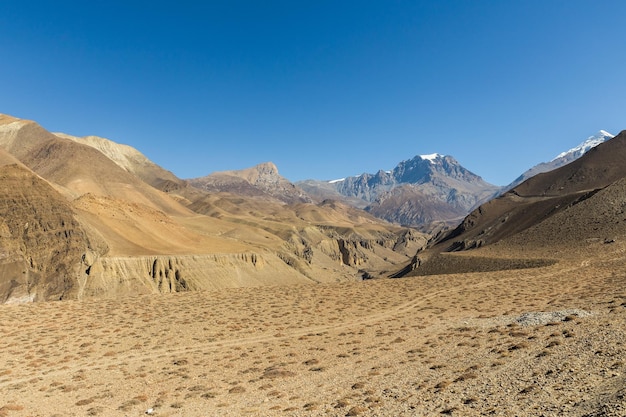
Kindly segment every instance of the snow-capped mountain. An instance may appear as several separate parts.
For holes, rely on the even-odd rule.
[[[608,140],[612,139],[614,135],[604,130],[601,130],[594,135],[589,137],[577,146],[567,151],[561,153],[550,161],[541,163],[528,170],[510,184],[503,189],[508,191],[526,180],[538,174],[551,171],[567,164],[579,158],[594,147]]]
[[[452,221],[460,219],[478,205],[496,193],[499,188],[486,182],[480,177],[461,166],[453,157],[435,153],[427,155],[419,155],[409,160],[402,161],[391,171],[380,170],[374,174],[367,173],[332,181],[322,181],[308,180],[296,184],[311,195],[321,199],[331,198],[342,200],[360,208],[364,208],[376,216],[400,224],[418,226],[440,221]]]
[[[563,152],[556,156],[551,162],[561,159],[561,160],[565,159],[571,161],[577,159],[581,156],[585,154],[588,150],[614,137],[612,134],[604,130],[600,130],[598,133],[590,137],[579,145],[565,152]]]

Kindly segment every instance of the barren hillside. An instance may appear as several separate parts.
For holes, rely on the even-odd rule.
[[[5,166],[0,168],[9,188],[1,215],[14,226],[1,250],[13,254],[0,260],[5,273],[0,279],[0,300],[8,302],[69,298],[112,297],[123,295],[201,290],[213,288],[331,282],[384,275],[404,264],[426,241],[423,235],[385,223],[364,212],[346,206],[308,203],[294,186],[281,177],[273,164],[263,164],[252,169],[223,174],[229,184],[244,182],[256,193],[239,195],[196,188],[153,163],[132,148],[98,137],[79,138],[63,134],[52,134],[36,123],[7,116],[0,116],[0,155]],[[55,201],[62,201],[54,209],[63,212],[62,226],[71,224],[71,237],[55,231],[55,266],[37,264],[31,261],[29,252],[45,253],[52,246],[44,239],[28,241],[29,236],[16,234],[16,227],[38,221]],[[31,180],[42,184],[38,187],[20,187],[19,180]],[[22,260],[23,266],[15,266],[13,258]],[[14,210],[15,203],[24,206],[22,210]],[[16,177],[16,166],[23,167]],[[291,198],[276,198],[277,193]],[[10,194],[19,191],[19,198]]]
[[[556,170],[533,177],[496,199],[490,201],[469,214],[457,228],[435,241],[439,250],[460,250],[500,241],[513,236],[531,227],[540,225],[544,221],[559,213],[568,212],[568,217],[584,216],[594,217],[593,209],[582,210],[574,209],[577,214],[573,216],[571,209],[587,199],[595,201],[594,197],[597,192],[626,177],[626,166],[622,163],[626,157],[626,132],[622,132],[614,138],[592,149],[579,159]],[[562,218],[562,227],[570,221]],[[557,231],[553,230],[556,236],[561,236]]]

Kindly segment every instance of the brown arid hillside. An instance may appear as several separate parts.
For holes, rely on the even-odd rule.
[[[262,196],[212,192],[194,187],[153,163],[132,148],[98,137],[79,138],[63,134],[52,134],[34,122],[1,115],[0,120],[0,173],[6,180],[5,204],[0,215],[12,227],[0,249],[9,254],[0,260],[5,272],[0,279],[0,301],[10,302],[99,297],[117,297],[123,295],[201,290],[228,287],[299,284],[361,279],[382,275],[406,262],[426,240],[422,234],[390,225],[356,209],[308,203],[298,200],[294,206],[265,192]],[[265,164],[232,175],[257,186],[296,188],[279,176],[273,164]],[[54,236],[32,238],[28,233],[18,234],[15,228],[28,224],[32,232],[37,222],[43,231]],[[37,187],[19,187],[21,180],[40,183]]]
[[[95,136],[77,137],[62,133],[55,133],[56,136],[71,140],[75,142],[90,146],[98,150],[118,165],[124,169],[135,175],[145,182],[159,189],[163,187],[175,185],[184,186],[184,182],[179,179],[172,173],[164,169],[151,161],[144,155],[134,148],[129,146],[116,143],[108,139]]]
[[[62,299],[70,297],[73,284],[71,277],[79,275],[80,261],[83,253],[92,246],[85,231],[77,220],[69,202],[47,183],[26,168],[17,164],[10,164],[0,167],[0,239],[0,302],[23,302],[50,299]],[[36,292],[30,289],[37,288]]]

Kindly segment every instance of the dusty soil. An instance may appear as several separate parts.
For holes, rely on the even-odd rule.
[[[134,415],[183,416],[227,415],[306,416],[488,415],[509,416],[531,415],[610,416],[626,415],[626,245],[619,243],[595,246],[578,258],[538,268],[328,284],[234,289],[107,300],[57,302],[0,306],[0,416],[130,416]]]

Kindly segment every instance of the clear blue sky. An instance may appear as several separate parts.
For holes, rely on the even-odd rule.
[[[416,155],[437,152],[454,156],[467,168],[498,185],[507,184],[532,165],[549,159],[603,129],[615,134],[626,127],[626,1],[559,0],[359,1],[324,0],[252,1],[26,1],[0,0],[0,112],[37,121],[49,130],[81,136],[94,134],[136,147],[154,161],[182,178],[198,177],[216,171],[249,167],[261,162],[273,161],[284,176],[293,181],[309,178],[330,179],[390,168]]]

